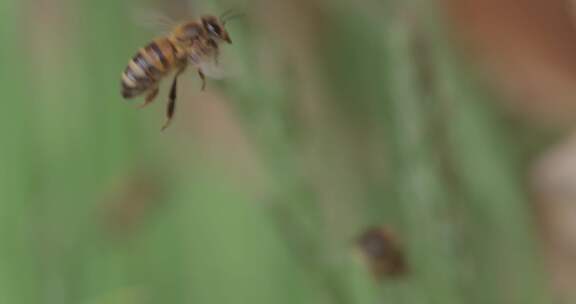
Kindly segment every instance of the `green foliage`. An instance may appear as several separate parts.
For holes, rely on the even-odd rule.
[[[234,152],[205,156],[196,132],[171,129],[161,135],[158,109],[137,112],[121,100],[118,92],[119,74],[131,54],[146,37],[128,19],[137,1],[56,1],[67,7],[39,13],[34,6],[22,1],[6,0],[0,3],[0,59],[4,98],[0,106],[0,281],[0,303],[89,303],[93,304],[172,303],[443,303],[548,303],[547,288],[536,247],[532,217],[511,148],[516,145],[490,101],[452,49],[433,10],[413,2],[391,1],[386,6],[368,1],[326,1],[316,13],[315,33],[310,33],[316,44],[307,49],[314,65],[301,68],[292,53],[269,41],[282,39],[261,24],[255,13],[261,2],[245,3],[249,14],[230,28],[235,43],[228,51],[239,63],[239,75],[220,83],[227,107],[236,116],[265,182],[253,181],[258,190],[252,190],[221,165],[235,156]],[[354,237],[372,225],[391,225],[405,246],[410,272],[404,276],[375,282],[353,249]],[[139,206],[109,198],[130,191],[133,182]],[[184,123],[188,112],[180,112],[174,124]],[[204,6],[225,7],[231,3],[208,3]],[[316,102],[308,108],[301,100]],[[130,220],[131,212],[136,213],[134,226]]]

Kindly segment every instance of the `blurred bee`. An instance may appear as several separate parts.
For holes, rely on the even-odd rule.
[[[407,272],[407,267],[403,250],[395,237],[391,231],[385,227],[376,227],[367,230],[358,237],[356,247],[366,262],[373,274],[378,278],[385,276],[396,276],[401,275]]]
[[[189,21],[176,26],[165,36],[157,38],[141,49],[129,62],[122,75],[121,85],[122,89],[121,94],[126,99],[133,98],[145,94],[145,102],[140,107],[148,105],[155,99],[159,91],[159,82],[170,73],[175,72],[172,82],[166,112],[166,120],[163,126],[162,131],[168,127],[174,115],[177,95],[177,80],[190,64],[195,68],[202,82],[202,91],[206,85],[206,78],[204,68],[206,62],[211,61],[218,64],[219,49],[221,42],[231,43],[231,39],[225,28],[226,22],[235,17],[240,16],[229,11],[219,17],[208,15],[202,17],[198,20]]]

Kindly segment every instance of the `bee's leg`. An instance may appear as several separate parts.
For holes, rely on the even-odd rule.
[[[220,54],[219,49],[217,45],[215,45],[214,54],[214,61],[215,65],[218,65],[219,63],[219,58]]]
[[[219,49],[218,45],[214,40],[210,39],[207,43],[209,47],[208,49],[210,49],[211,48],[213,53],[214,61],[214,62],[217,66],[219,62]]]
[[[166,120],[162,128],[162,132],[163,131],[169,126],[171,122],[175,112],[177,93],[177,82],[179,75],[186,69],[184,68],[183,68],[178,71],[174,77],[170,91],[169,96],[168,104],[167,105]]]
[[[198,74],[202,82],[201,90],[204,91],[206,87],[206,79],[205,75],[201,69],[198,69]]]
[[[169,95],[169,98],[166,111],[166,120],[161,129],[163,131],[169,126],[172,120],[175,111],[177,92],[177,80],[178,76],[175,76],[173,81],[172,84]]]
[[[151,90],[149,92],[146,96],[145,101],[144,103],[138,106],[138,108],[143,108],[145,107],[154,101],[158,94],[159,90],[160,89],[156,86]]]

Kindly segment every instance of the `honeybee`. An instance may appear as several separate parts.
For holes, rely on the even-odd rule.
[[[139,50],[137,54],[133,56],[122,74],[121,87],[121,94],[126,99],[137,97],[145,94],[145,102],[139,107],[145,107],[154,101],[158,94],[160,81],[174,71],[166,111],[166,120],[162,127],[164,131],[171,122],[175,112],[177,95],[177,79],[190,65],[195,68],[202,82],[201,89],[205,91],[206,83],[206,74],[204,70],[205,63],[209,61],[218,62],[220,44],[225,43],[232,44],[231,38],[225,27],[226,22],[235,17],[240,16],[229,11],[220,16],[206,15],[197,20],[185,22],[176,26],[167,35],[157,38]]]

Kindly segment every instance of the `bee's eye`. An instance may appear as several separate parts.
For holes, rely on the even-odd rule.
[[[210,32],[215,34],[220,35],[221,33],[220,27],[216,25],[208,23],[207,26],[207,30]]]

